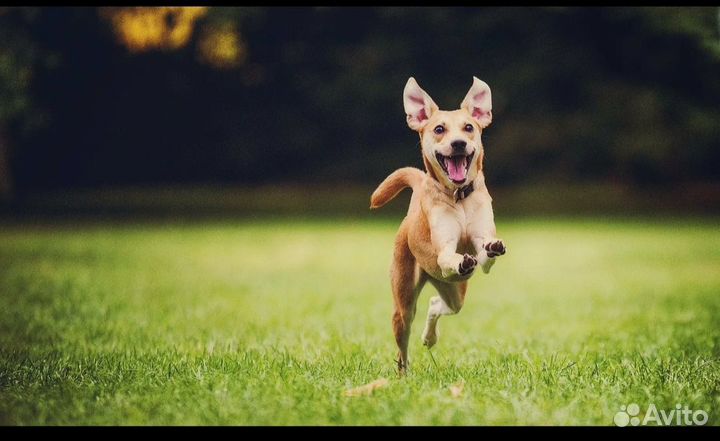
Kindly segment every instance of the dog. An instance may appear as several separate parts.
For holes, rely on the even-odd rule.
[[[459,313],[463,305],[469,280],[478,265],[487,275],[499,255],[505,254],[506,248],[502,240],[497,237],[491,197],[486,186],[483,171],[484,148],[481,139],[482,130],[492,123],[492,104],[490,87],[484,82],[473,76],[473,83],[457,111],[441,111],[429,95],[410,77],[404,89],[403,98],[408,127],[418,132],[425,172],[413,167],[400,168],[389,175],[372,194],[370,209],[380,208],[408,186],[413,190],[407,215],[402,222],[396,235],[390,275],[394,301],[392,325],[398,349],[397,367],[400,374],[404,374],[408,366],[408,347],[411,325],[415,316],[417,300],[424,285],[429,281],[437,290],[439,295],[431,298],[421,342],[430,349],[438,342],[438,320],[440,316]]]

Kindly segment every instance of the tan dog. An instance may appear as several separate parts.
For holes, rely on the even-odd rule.
[[[391,277],[395,308],[392,321],[395,338],[399,349],[398,368],[403,374],[408,365],[408,345],[411,325],[414,318],[418,296],[427,280],[434,285],[440,295],[431,298],[426,324],[421,340],[430,349],[438,340],[437,322],[440,316],[458,313],[463,305],[468,281],[478,264],[487,274],[498,256],[505,253],[505,245],[496,236],[491,198],[485,185],[482,169],[483,159],[482,130],[490,124],[492,119],[491,91],[486,83],[474,77],[473,84],[458,110],[442,112],[426,92],[410,77],[404,89],[404,104],[408,125],[420,135],[422,153],[426,171],[411,167],[398,169],[386,178],[371,196],[371,208],[381,207],[406,187],[411,187],[413,191],[407,215],[401,224],[395,240]]]

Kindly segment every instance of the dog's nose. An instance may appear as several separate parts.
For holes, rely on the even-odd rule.
[[[460,151],[464,152],[467,144],[466,141],[458,140],[451,142],[451,146],[454,152],[456,152]]]

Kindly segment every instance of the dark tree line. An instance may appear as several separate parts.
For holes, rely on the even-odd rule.
[[[442,108],[456,108],[476,74],[493,88],[495,122],[485,133],[487,170],[495,185],[552,180],[614,180],[640,184],[717,180],[720,151],[720,43],[717,8],[213,8],[199,18],[188,43],[172,49],[132,51],[119,40],[106,11],[93,8],[5,8],[0,11],[0,192],[27,191],[48,187],[181,182],[376,182],[397,166],[420,165],[416,136],[405,127],[401,95],[407,77],[413,75]],[[203,39],[207,29],[223,25],[236,29],[242,57],[229,68],[203,62],[197,48],[223,46],[222,40]]]

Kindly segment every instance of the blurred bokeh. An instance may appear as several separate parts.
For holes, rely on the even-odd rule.
[[[111,8],[0,8],[0,195],[11,212],[34,204],[66,210],[82,206],[135,204],[149,209],[166,199],[196,200],[198,206],[213,199],[217,209],[274,209],[263,203],[298,204],[298,210],[328,207],[326,196],[341,194],[336,210],[367,210],[368,191],[395,168],[407,165],[422,167],[415,134],[406,127],[401,95],[406,79],[413,75],[443,109],[456,109],[475,75],[489,83],[493,91],[495,123],[484,132],[488,185],[505,196],[508,210],[520,207],[530,211],[549,207],[616,207],[632,200],[681,210],[715,211],[720,197],[720,9],[716,8],[244,8],[115,7]],[[316,203],[300,196],[319,193]]]

